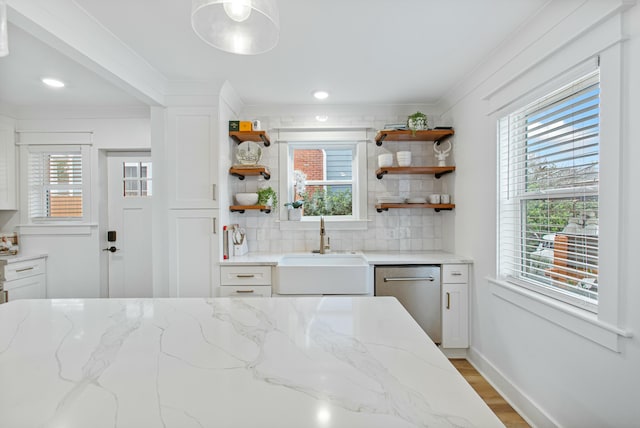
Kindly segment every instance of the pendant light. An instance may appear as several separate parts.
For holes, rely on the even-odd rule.
[[[279,14],[275,0],[192,0],[192,26],[196,34],[203,40],[210,45],[227,52],[238,54],[250,55],[264,53],[275,47],[279,38]]]
[[[7,56],[9,54],[8,39],[8,32],[7,13],[6,0],[0,0],[0,57]]]

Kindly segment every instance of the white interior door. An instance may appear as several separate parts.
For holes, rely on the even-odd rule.
[[[109,297],[153,297],[152,274],[152,236],[151,213],[152,181],[152,168],[150,152],[131,154],[120,154],[110,153],[108,159],[108,205],[109,231],[116,231],[116,241],[106,242],[103,248],[112,248],[108,251],[109,263]]]

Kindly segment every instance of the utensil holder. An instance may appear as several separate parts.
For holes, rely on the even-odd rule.
[[[236,256],[241,256],[247,254],[248,252],[247,240],[245,238],[242,243],[243,244],[234,244],[233,247],[233,255]]]

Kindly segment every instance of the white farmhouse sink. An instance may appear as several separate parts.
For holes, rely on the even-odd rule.
[[[277,279],[274,290],[278,294],[302,294],[323,295],[348,294],[369,294],[369,266],[363,255],[350,253],[344,254],[330,253],[332,254],[295,254],[282,256],[277,265]]]

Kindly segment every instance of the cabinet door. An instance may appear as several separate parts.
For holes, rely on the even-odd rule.
[[[16,151],[14,137],[15,133],[13,128],[5,124],[0,124],[0,210],[18,210],[17,204],[16,191],[17,187],[16,172],[16,159],[15,155]]]
[[[442,284],[442,328],[443,330],[441,347],[446,348],[467,348],[469,345],[468,332],[468,285],[460,283],[450,284]]]
[[[198,209],[217,208],[217,177],[218,173],[217,160],[217,149],[218,143],[216,139],[217,111],[214,107],[208,108],[168,108],[167,136],[169,185],[169,200],[170,208],[193,208]]]
[[[37,275],[33,276],[6,282],[3,284],[5,295],[8,301],[23,299],[38,299],[46,297],[45,284],[45,275]]]
[[[218,264],[219,258],[219,239],[218,210],[170,210],[169,217],[170,226],[169,233],[169,272],[170,276],[169,287],[170,297],[212,297],[213,287],[217,287],[220,277]]]

